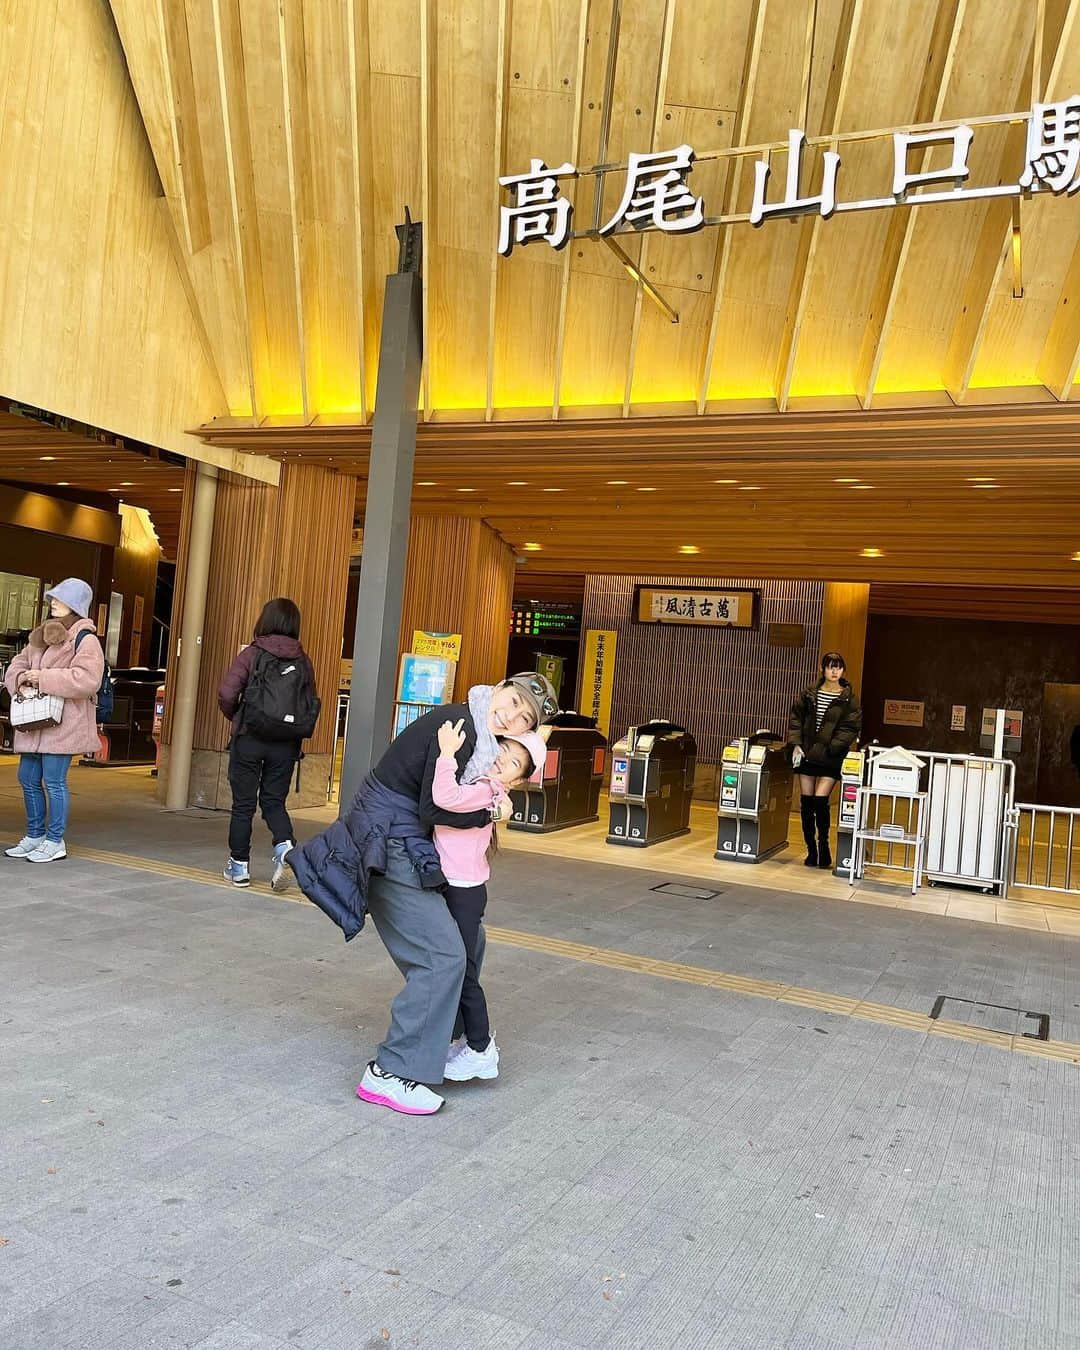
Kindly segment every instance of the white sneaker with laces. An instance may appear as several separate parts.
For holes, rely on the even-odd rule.
[[[448,1081],[462,1082],[477,1079],[496,1079],[499,1074],[499,1051],[493,1035],[485,1050],[481,1052],[476,1051],[466,1045],[465,1049],[448,1062],[444,1071],[444,1076]]]
[[[64,840],[52,841],[45,838],[34,851],[26,855],[26,860],[31,863],[48,863],[65,859],[67,855]]]
[[[386,1073],[373,1060],[368,1066],[361,1082],[356,1089],[357,1096],[366,1101],[383,1106],[401,1113],[413,1115],[427,1115],[436,1113],[444,1103],[444,1099],[419,1082]]]
[[[16,845],[5,850],[5,855],[10,858],[17,859],[28,858],[30,854],[38,850],[46,841],[44,836],[36,838],[26,836]]]

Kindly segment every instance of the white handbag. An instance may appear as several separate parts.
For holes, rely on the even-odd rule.
[[[64,700],[61,696],[40,694],[28,695],[20,693],[11,699],[10,721],[13,728],[25,732],[50,728],[61,725],[63,713]]]

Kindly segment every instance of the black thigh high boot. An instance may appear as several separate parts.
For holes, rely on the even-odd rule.
[[[816,867],[818,863],[818,853],[815,830],[816,820],[815,796],[803,794],[801,798],[801,819],[803,834],[807,847],[807,856],[803,864],[808,867]]]
[[[826,796],[816,796],[814,800],[818,837],[818,857],[817,866],[822,869],[828,869],[832,867],[832,857],[830,847],[830,798]]]

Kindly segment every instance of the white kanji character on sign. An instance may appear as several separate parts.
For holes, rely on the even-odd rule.
[[[623,197],[613,216],[598,232],[606,236],[624,221],[637,229],[650,225],[667,232],[691,232],[704,225],[704,208],[702,200],[690,191],[685,179],[694,161],[694,152],[689,145],[683,144],[670,151],[650,153],[631,153],[628,157],[627,181]]]
[[[1035,105],[1028,125],[1027,145],[1024,170],[1019,179],[1020,187],[1028,189],[1044,184],[1055,193],[1075,193],[1080,187],[1080,93],[1059,103]]]
[[[550,168],[540,159],[532,159],[530,173],[500,177],[500,184],[516,192],[516,206],[501,206],[498,253],[507,257],[515,245],[542,239],[558,251],[568,242],[571,236],[572,204],[558,192],[558,181],[560,177],[577,175],[573,164],[567,163],[557,168]]]
[[[899,203],[904,201],[908,188],[916,185],[936,183],[950,183],[958,193],[961,185],[970,173],[967,160],[974,133],[969,126],[959,126],[951,129],[921,133],[894,133],[894,168],[893,193]],[[952,145],[952,158],[947,167],[918,172],[909,172],[908,163],[909,150],[914,146],[946,145]]]
[[[806,139],[804,131],[793,129],[789,132],[789,139],[785,193],[782,201],[769,204],[765,199],[771,168],[767,160],[756,161],[754,167],[755,176],[753,198],[748,220],[755,227],[771,216],[795,216],[818,210],[826,220],[835,210],[837,176],[841,157],[834,151],[825,151],[823,155],[822,190],[820,194],[800,197],[799,192],[803,151]]]

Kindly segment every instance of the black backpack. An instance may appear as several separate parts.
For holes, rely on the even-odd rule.
[[[264,650],[259,651],[243,694],[241,730],[260,738],[273,741],[302,741],[312,735],[321,709],[321,703],[314,690],[309,662],[303,655],[292,658],[280,658]]]
[[[96,711],[96,723],[103,726],[109,722],[113,714],[115,699],[115,689],[110,664],[105,659],[101,684],[95,697]],[[77,654],[81,640],[91,632],[87,628],[76,634],[73,651]]]

